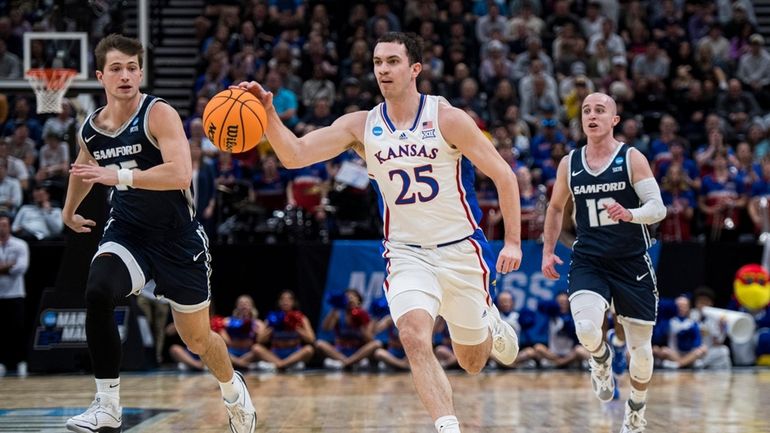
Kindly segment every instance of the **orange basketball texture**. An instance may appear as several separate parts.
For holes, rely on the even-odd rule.
[[[260,141],[267,125],[267,119],[265,110],[261,103],[252,93],[239,89],[227,89],[215,95],[206,106],[203,115],[203,126],[206,134],[213,144],[223,151],[237,153],[248,151],[256,146]]]

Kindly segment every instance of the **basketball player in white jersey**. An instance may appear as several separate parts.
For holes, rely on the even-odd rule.
[[[421,43],[414,37],[401,33],[389,33],[379,39],[373,54],[374,72],[385,101],[372,110],[345,114],[328,127],[318,129],[299,139],[283,125],[272,105],[272,94],[255,82],[239,84],[261,100],[268,113],[267,137],[285,167],[295,168],[330,159],[351,147],[366,159],[369,175],[379,194],[384,227],[383,256],[386,260],[387,274],[384,286],[390,309],[409,361],[418,394],[440,433],[459,433],[460,429],[453,406],[451,386],[432,351],[431,339],[434,321],[439,314],[447,320],[459,364],[471,374],[481,372],[491,352],[504,364],[513,363],[518,352],[518,340],[513,329],[500,318],[489,291],[495,272],[508,273],[518,268],[521,260],[519,194],[514,173],[466,113],[447,104],[442,97],[418,94],[415,81],[421,70]],[[473,188],[473,162],[496,183],[505,224],[505,244],[494,267],[488,245],[478,226],[480,215]]]
[[[613,353],[601,332],[606,311],[613,302],[617,319],[623,326],[630,356],[629,374],[631,381],[631,393],[625,409],[625,415],[621,433],[642,433],[646,427],[645,413],[647,388],[653,372],[652,330],[656,320],[658,298],[655,273],[647,252],[651,244],[646,226],[662,220],[666,213],[659,189],[646,158],[638,150],[616,140],[613,135],[613,128],[620,120],[614,100],[606,94],[594,93],[585,98],[581,109],[583,131],[587,137],[587,146],[571,152],[561,160],[545,221],[542,272],[549,279],[559,279],[555,266],[563,263],[553,252],[561,229],[564,207],[570,194],[573,198],[576,233],[568,278],[571,309],[579,342],[592,354],[590,360],[592,385],[597,398],[606,402],[612,400],[615,387],[611,372]]]

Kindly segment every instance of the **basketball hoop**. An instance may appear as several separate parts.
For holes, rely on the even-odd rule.
[[[63,68],[37,68],[26,71],[26,77],[34,91],[36,95],[37,107],[37,113],[60,113],[62,110],[62,102],[65,94],[77,72],[76,70]]]

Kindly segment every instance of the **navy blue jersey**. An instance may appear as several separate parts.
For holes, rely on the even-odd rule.
[[[81,143],[100,166],[108,167],[147,170],[164,162],[157,141],[149,132],[149,113],[154,103],[166,101],[149,95],[143,95],[136,113],[115,132],[110,132],[98,127],[93,120],[102,111],[104,107],[98,109],[88,117],[81,128],[79,136]],[[111,218],[133,229],[143,231],[160,231],[165,232],[189,227],[194,217],[194,205],[190,188],[182,190],[152,191],[119,185],[112,188],[111,195]]]
[[[612,258],[621,258],[644,254],[650,245],[650,238],[646,225],[611,220],[604,207],[616,201],[627,209],[640,207],[640,200],[633,187],[629,156],[630,146],[623,144],[617,150],[606,166],[595,172],[588,168],[585,158],[585,147],[570,152],[568,170],[568,184],[574,203],[574,214],[576,226],[576,240],[573,246],[574,252],[588,255]]]

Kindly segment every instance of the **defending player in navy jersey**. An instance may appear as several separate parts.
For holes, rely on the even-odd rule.
[[[384,226],[383,256],[387,263],[384,287],[390,310],[409,361],[415,386],[439,433],[460,433],[460,427],[454,411],[450,383],[432,351],[433,324],[439,314],[446,319],[459,364],[468,372],[477,373],[484,367],[491,352],[504,364],[513,364],[518,352],[518,340],[511,326],[501,320],[490,293],[495,271],[506,273],[518,268],[521,260],[519,198],[515,175],[467,114],[435,95],[421,95],[416,89],[416,79],[421,70],[422,45],[415,37],[401,33],[389,33],[379,38],[373,53],[374,72],[385,101],[372,110],[345,114],[328,127],[317,129],[299,138],[283,125],[272,104],[272,94],[255,82],[239,84],[260,98],[269,116],[266,135],[284,165],[293,169],[329,159],[351,148],[365,158],[370,179],[379,193]],[[495,263],[486,240],[478,225],[480,211],[473,188],[473,162],[493,180],[499,192],[505,227],[505,244]]]
[[[587,145],[566,155],[559,164],[556,181],[546,215],[542,267],[542,272],[547,278],[559,279],[555,266],[563,262],[553,253],[561,228],[565,202],[571,194],[574,204],[574,213],[577,233],[568,275],[571,308],[579,341],[592,355],[590,360],[592,386],[598,398],[604,402],[612,400],[615,385],[611,373],[612,351],[602,333],[605,312],[613,302],[616,314],[623,327],[630,354],[631,395],[626,405],[625,416],[621,433],[642,433],[647,422],[644,417],[647,388],[654,367],[651,342],[652,329],[656,319],[658,298],[655,273],[646,250],[651,244],[646,225],[661,221],[666,213],[657,184],[646,159],[638,150],[616,140],[612,133],[614,126],[620,121],[614,100],[606,94],[594,93],[585,98],[581,109],[583,130],[587,138]]]
[[[208,309],[210,301],[210,258],[206,234],[194,218],[195,212],[190,189],[192,168],[189,148],[179,116],[165,101],[138,91],[142,76],[143,47],[136,40],[113,34],[104,38],[95,48],[96,74],[106,93],[107,105],[98,109],[87,117],[79,134],[80,151],[71,169],[68,192],[62,214],[65,224],[78,233],[90,232],[95,223],[75,212],[95,182],[111,186],[111,211],[102,240],[92,261],[86,288],[86,332],[97,388],[95,399],[85,413],[69,418],[66,428],[76,432],[119,432],[123,426],[119,399],[121,344],[113,311],[117,300],[133,294],[138,295],[147,282],[154,279],[157,285],[155,295],[165,297],[171,305],[176,328],[190,350],[199,355],[219,382],[230,420],[230,428],[233,433],[255,432],[256,415],[243,378],[234,372],[223,339],[210,330]]]

